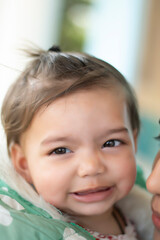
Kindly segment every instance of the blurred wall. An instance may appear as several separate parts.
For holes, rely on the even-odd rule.
[[[147,30],[143,39],[143,43],[142,54],[143,55],[141,68],[139,74],[140,82],[139,93],[138,91],[140,103],[144,113],[147,114],[155,116],[160,118],[160,93],[159,95],[160,89],[160,1],[158,0],[151,0],[150,3],[150,7],[147,22]]]
[[[85,50],[90,53],[97,56],[102,59],[112,64],[123,74],[131,84],[135,86],[138,84],[137,73],[137,67],[140,62],[140,49],[142,44],[141,40],[143,36],[145,27],[146,27],[146,22],[148,10],[150,4],[149,0],[130,0],[132,1],[124,0],[95,0],[93,6],[91,14],[91,22],[90,27],[86,33],[87,39],[85,46]]]
[[[64,1],[62,0],[0,0],[0,31],[1,35],[0,40],[0,99],[0,106],[1,106],[3,98],[9,86],[15,79],[19,74],[19,73],[24,67],[26,60],[22,54],[19,50],[27,46],[31,46],[31,42],[36,45],[45,49],[49,48],[54,43],[58,42],[59,36],[59,29],[61,25],[61,16],[63,8]],[[0,126],[0,137],[2,134],[2,130]]]
[[[23,45],[31,42],[43,48],[47,48],[53,44],[53,42],[58,42],[59,29],[61,22],[61,9],[63,5],[63,0],[26,0],[0,0],[0,29],[1,33],[0,44],[0,61],[7,64],[11,65],[13,67],[17,68],[17,64],[21,64],[16,61],[18,53],[17,50],[18,48],[22,48]]]

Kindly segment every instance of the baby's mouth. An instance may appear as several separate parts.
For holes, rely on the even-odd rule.
[[[100,187],[96,188],[77,191],[76,191],[72,193],[71,194],[72,197],[77,201],[85,203],[90,203],[103,201],[111,197],[114,189],[114,186],[109,186],[111,187]]]
[[[100,187],[93,189],[89,189],[75,192],[72,194],[75,194],[81,196],[88,195],[89,194],[93,194],[99,192],[103,192],[108,190],[112,187]]]

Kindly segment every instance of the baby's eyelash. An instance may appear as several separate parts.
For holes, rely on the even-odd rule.
[[[125,141],[123,141],[119,139],[111,139],[107,141],[103,144],[102,148],[103,147],[114,147],[118,146],[125,143],[123,142]]]
[[[61,155],[66,154],[71,152],[71,150],[67,148],[63,147],[59,147],[57,148],[56,148],[51,151],[50,151],[48,155]]]

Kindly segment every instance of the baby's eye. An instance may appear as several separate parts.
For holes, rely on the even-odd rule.
[[[122,142],[123,141],[112,139],[114,140],[109,140],[104,143],[102,147],[102,148],[109,147],[115,147],[119,146]]]
[[[50,154],[50,155],[53,154],[60,154],[58,155],[63,154],[69,153],[72,151],[70,150],[69,149],[64,147],[59,147],[61,148],[57,148],[53,150]]]

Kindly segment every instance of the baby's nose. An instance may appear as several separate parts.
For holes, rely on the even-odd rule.
[[[78,171],[78,175],[81,177],[90,176],[94,176],[100,174],[102,174],[103,173],[105,169],[105,164],[104,166],[103,160],[101,156],[98,156],[98,154],[85,154],[87,155],[83,155],[83,159],[79,160],[81,161],[79,165]]]

